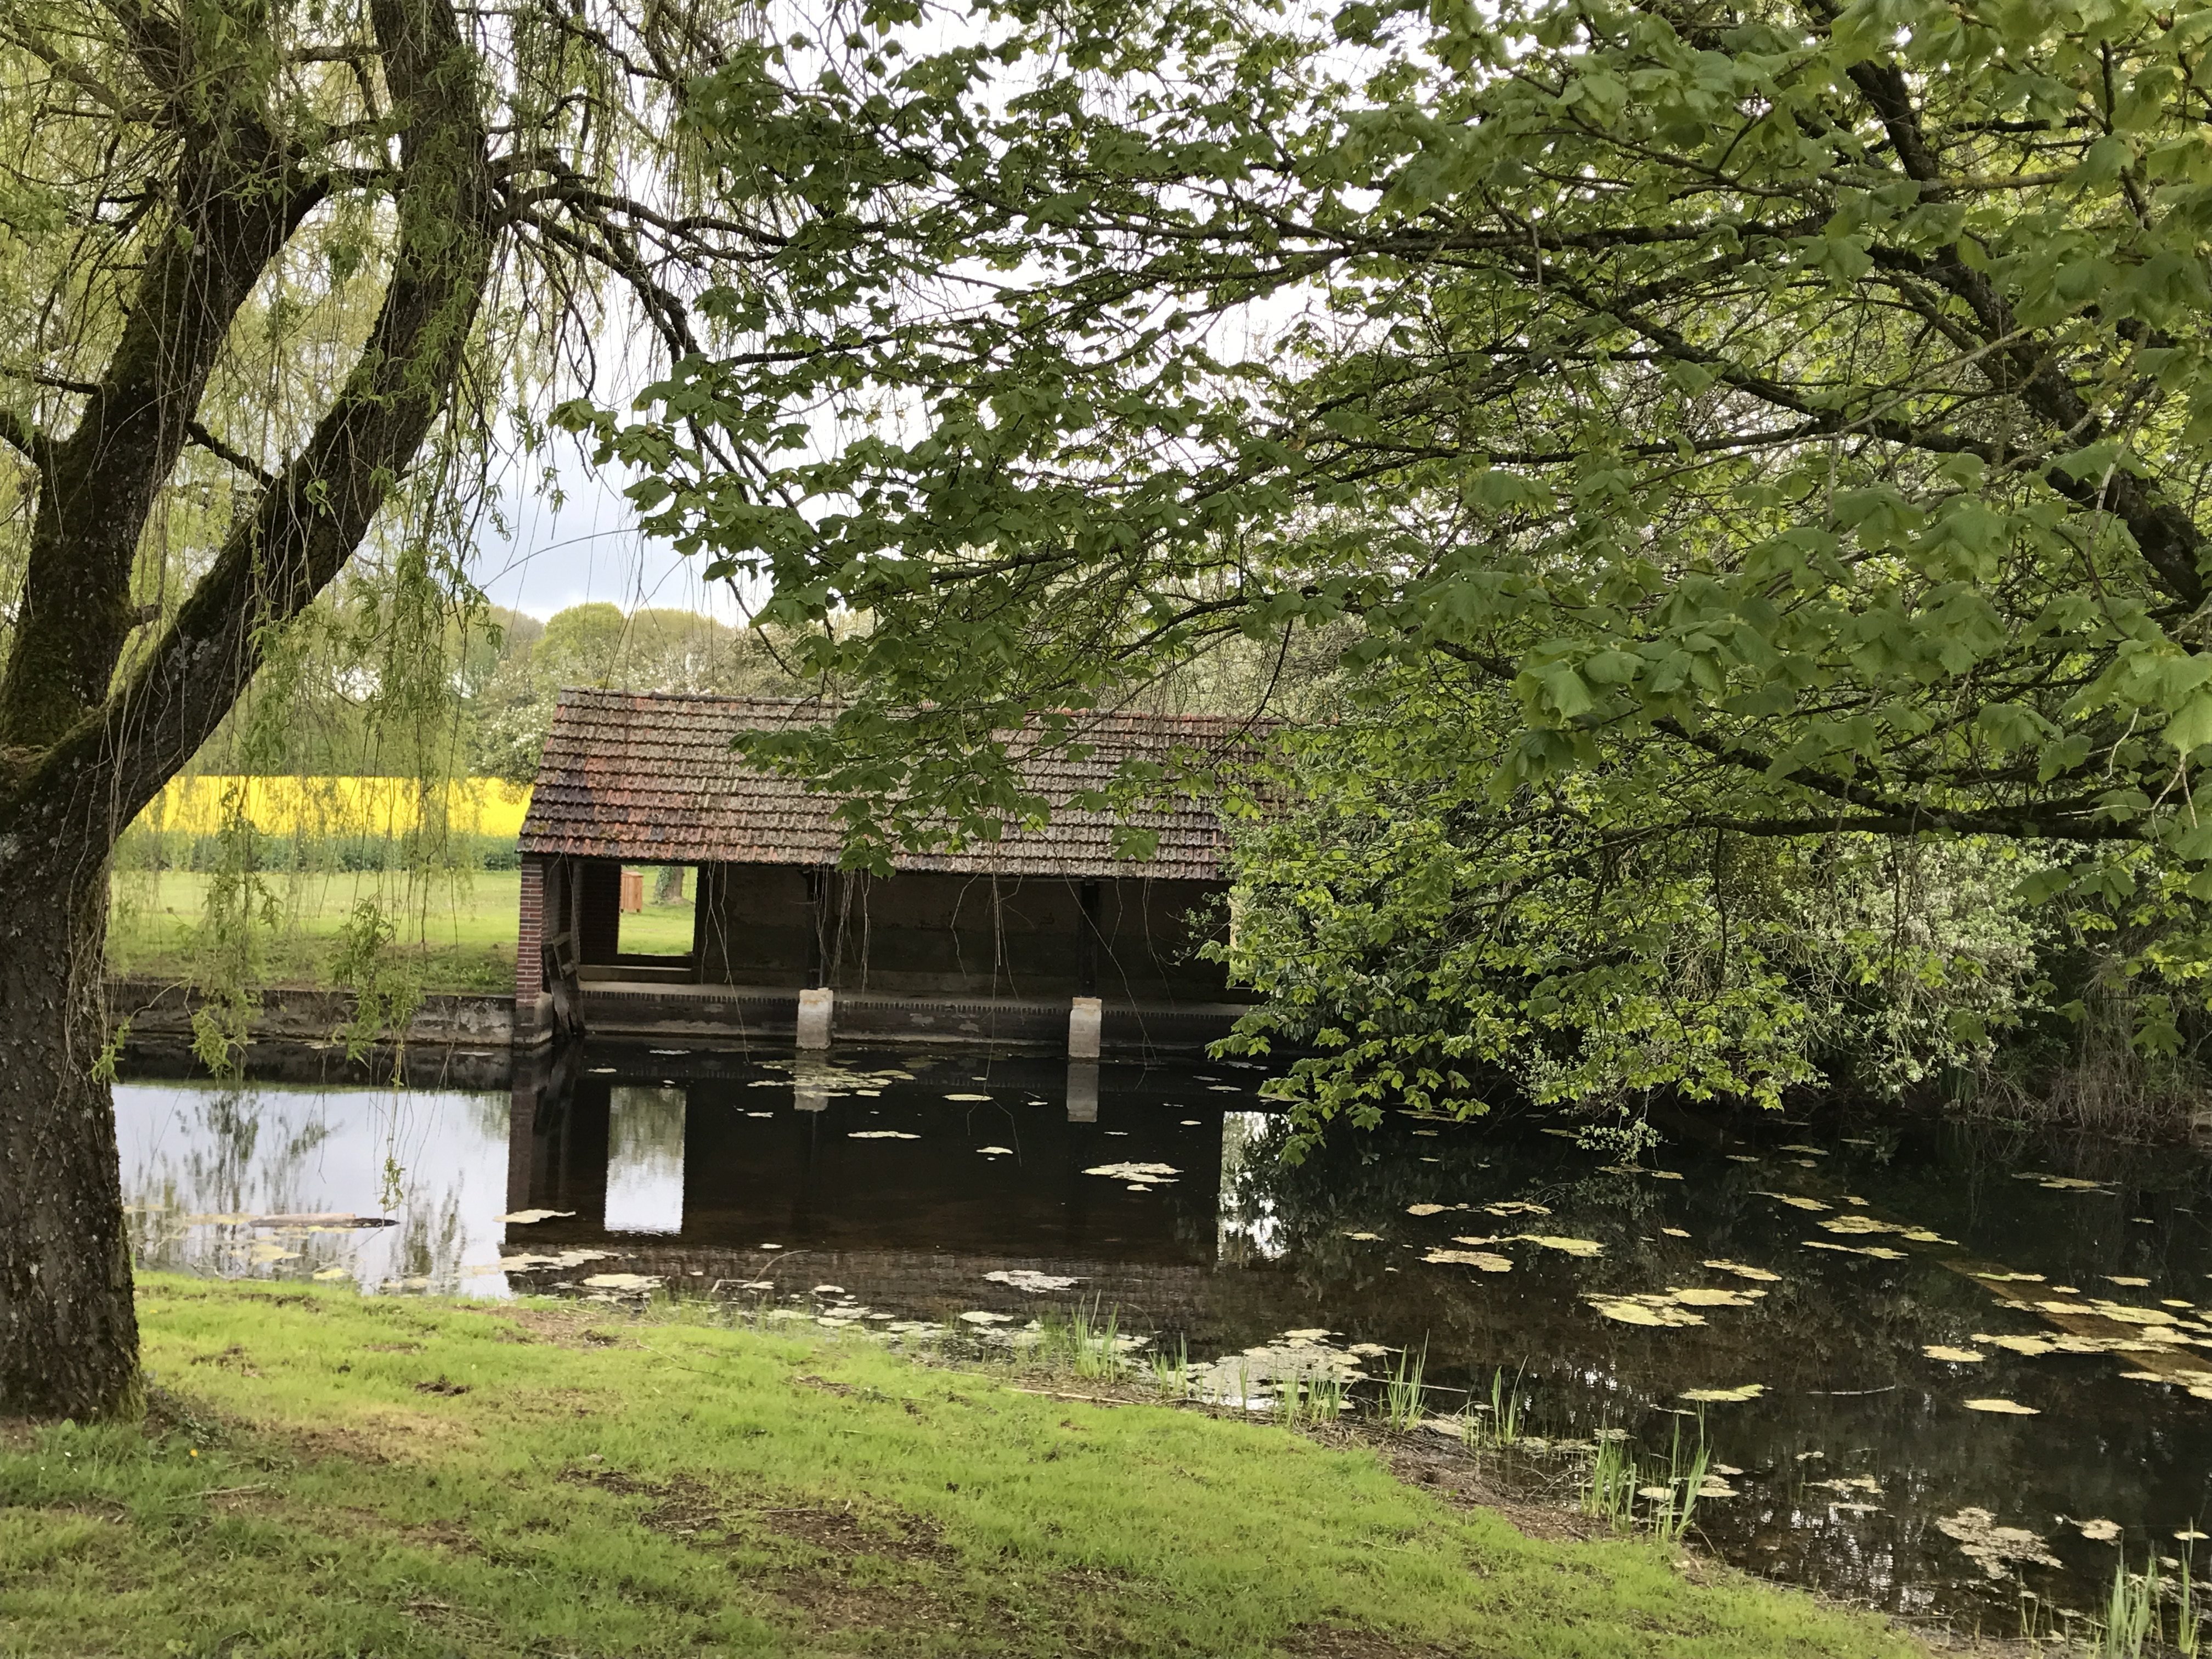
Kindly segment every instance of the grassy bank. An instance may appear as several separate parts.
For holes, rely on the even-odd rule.
[[[422,934],[407,947],[417,952],[424,988],[434,991],[501,991],[513,988],[520,875],[514,871],[476,870],[435,887],[424,901]],[[325,985],[341,928],[364,899],[394,909],[405,901],[403,876],[370,871],[320,870],[270,873],[262,878],[277,902],[273,914],[257,928],[270,984],[312,986]],[[114,880],[109,943],[109,963],[117,973],[182,981],[191,975],[194,936],[205,915],[209,874],[171,870],[118,872]],[[645,909],[622,916],[621,948],[647,953],[682,953],[691,948],[693,910],[688,872],[685,896],[672,902],[656,902],[649,878]]]
[[[899,1359],[858,1340],[771,1334],[589,1309],[365,1299],[346,1292],[153,1279],[141,1285],[146,1350],[165,1407],[149,1429],[0,1430],[0,1652],[32,1655],[980,1655],[1626,1656],[1907,1655],[1918,1650],[1881,1625],[1716,1571],[1686,1574],[1652,1544],[1535,1542],[1494,1516],[1401,1484],[1368,1451],[1322,1448],[1287,1431],[1158,1407],[1077,1404]]]

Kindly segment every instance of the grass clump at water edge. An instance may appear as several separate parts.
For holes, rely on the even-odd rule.
[[[362,1298],[348,1291],[152,1279],[141,1285],[147,1361],[173,1406],[164,1428],[11,1428],[0,1434],[0,1651],[15,1654],[434,1655],[1285,1654],[1906,1655],[1915,1644],[1874,1620],[1718,1572],[1694,1583],[1645,1547],[1546,1543],[1396,1481],[1369,1450],[1322,1446],[1276,1426],[1148,1405],[1095,1407],[1018,1392],[977,1375],[917,1366],[860,1339],[731,1329],[696,1311],[636,1319],[599,1308]]]

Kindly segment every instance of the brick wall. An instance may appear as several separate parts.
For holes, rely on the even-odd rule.
[[[518,1015],[528,1000],[534,1000],[543,989],[543,954],[545,865],[541,858],[526,855],[520,861],[520,900],[516,958],[516,994]]]

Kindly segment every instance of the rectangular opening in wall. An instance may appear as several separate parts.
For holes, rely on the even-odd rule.
[[[694,958],[697,871],[692,866],[679,865],[625,865],[621,869],[617,962],[625,969],[659,970],[690,977]]]

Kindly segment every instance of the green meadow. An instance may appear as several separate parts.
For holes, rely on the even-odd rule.
[[[424,988],[429,991],[505,991],[513,989],[520,873],[474,868],[413,888],[398,872],[326,870],[271,872],[259,878],[269,902],[258,906],[254,933],[267,984],[326,986],[340,932],[365,900],[407,921],[399,930],[399,947],[415,956]],[[197,941],[206,924],[211,874],[185,870],[122,871],[113,877],[108,959],[115,973],[179,981],[191,976]],[[648,871],[644,909],[622,916],[622,949],[649,953],[680,953],[690,950],[694,920],[690,872],[681,898],[659,901]]]
[[[1493,1513],[1397,1480],[1373,1451],[1162,1405],[1089,1403],[897,1357],[854,1337],[765,1332],[670,1310],[637,1318],[605,1306],[364,1298],[347,1290],[148,1279],[139,1294],[155,1408],[145,1426],[0,1428],[0,1651],[10,1655],[340,1656],[1136,1655],[1556,1659],[1908,1656],[1924,1650],[1872,1617],[1826,1607],[1646,1540],[1538,1541]]]

